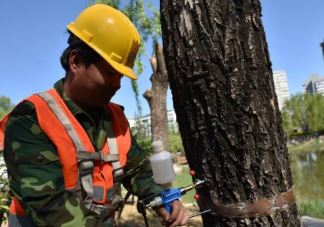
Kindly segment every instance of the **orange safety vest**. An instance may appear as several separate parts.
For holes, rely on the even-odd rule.
[[[47,135],[57,148],[58,155],[61,163],[65,189],[70,190],[78,189],[81,181],[82,189],[87,193],[87,197],[89,201],[85,201],[85,205],[90,209],[92,205],[97,204],[101,207],[110,203],[110,195],[114,185],[114,179],[123,175],[122,167],[126,164],[127,158],[127,154],[131,145],[131,138],[127,119],[119,106],[110,102],[106,107],[110,115],[110,123],[107,134],[107,140],[100,152],[96,152],[87,134],[81,125],[70,111],[55,89],[52,89],[48,91],[30,96],[25,100],[33,103],[35,107],[40,128]],[[14,198],[11,203],[9,213],[12,215],[26,215],[18,199]],[[0,125],[2,129],[8,118],[7,116]],[[83,174],[86,172],[90,174]]]
[[[4,136],[5,126],[7,121],[9,117],[9,114],[5,115],[2,119],[1,121],[0,119],[0,152],[2,152],[4,147]]]

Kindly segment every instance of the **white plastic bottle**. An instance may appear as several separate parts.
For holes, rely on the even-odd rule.
[[[153,172],[153,177],[154,181],[158,184],[164,185],[167,184],[171,184],[174,179],[175,175],[175,174],[171,157],[171,154],[167,151],[163,150],[163,146],[162,141],[157,140],[159,141],[154,141],[152,144],[153,149],[153,153],[149,159],[150,161]]]

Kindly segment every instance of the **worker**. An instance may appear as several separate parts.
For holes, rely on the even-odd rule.
[[[64,78],[57,81],[52,89],[32,95],[18,104],[10,114],[0,123],[5,126],[4,147],[4,156],[8,171],[11,192],[14,197],[10,206],[9,217],[9,226],[115,226],[115,215],[123,200],[121,196],[121,184],[141,199],[164,190],[160,186],[154,183],[150,166],[145,160],[145,155],[131,134],[122,106],[109,102],[120,87],[120,82],[123,76],[137,80],[137,76],[132,69],[140,44],[140,37],[137,30],[127,17],[118,10],[103,4],[96,4],[87,8],[71,23],[66,27],[69,33],[68,46],[63,52],[60,61],[66,73]],[[171,215],[161,206],[156,211],[168,226],[184,225],[188,220],[187,212],[180,201],[174,201]],[[141,170],[134,173],[134,169]]]

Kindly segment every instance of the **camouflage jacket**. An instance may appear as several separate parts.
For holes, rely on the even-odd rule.
[[[22,202],[27,214],[37,226],[105,226],[95,214],[89,212],[84,206],[79,196],[64,189],[64,184],[60,161],[55,147],[49,139],[41,130],[37,121],[35,109],[32,103],[28,102],[22,102],[15,107],[10,116],[5,133],[5,139],[4,156],[8,171],[11,192]],[[107,125],[109,118],[107,113],[104,109],[91,116],[79,107],[71,100],[67,98],[63,91],[63,79],[55,83],[54,87],[61,96],[72,113],[79,121],[87,133],[95,148],[100,150],[105,142]],[[150,166],[148,164],[142,171],[130,179],[126,179],[122,182],[124,186],[137,196],[141,197],[145,197],[155,193],[161,192],[162,189],[154,183]],[[140,148],[132,136],[131,149],[128,154],[125,169],[126,173],[135,167],[146,158],[144,153]]]

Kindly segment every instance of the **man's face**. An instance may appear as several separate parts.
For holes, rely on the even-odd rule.
[[[120,83],[122,75],[114,69],[104,60],[100,60],[99,62],[91,64],[89,67],[83,66],[78,72],[79,79],[80,87],[80,94],[86,102],[90,105],[94,107],[101,107],[109,102],[114,95],[120,87]]]

